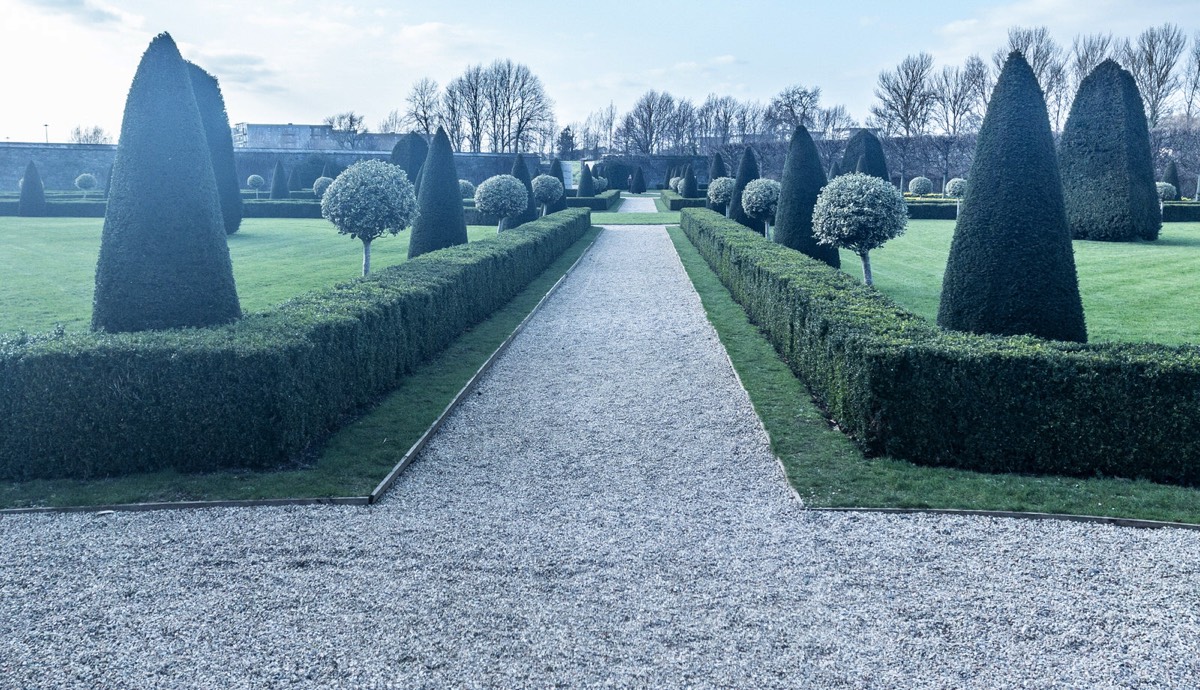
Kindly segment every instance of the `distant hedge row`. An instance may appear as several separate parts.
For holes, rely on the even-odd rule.
[[[114,335],[83,333],[0,336],[0,478],[9,480],[48,477],[99,477],[172,468],[190,472],[234,467],[267,468],[289,461],[336,427],[346,414],[361,408],[388,391],[417,366],[516,295],[591,227],[588,210],[567,210],[486,240],[433,252],[362,279],[295,298],[267,312],[249,315],[227,327]]]
[[[593,211],[609,211],[616,207],[620,202],[620,189],[609,189],[595,196],[585,197],[568,197],[566,200],[568,208],[587,208]]]
[[[993,472],[1127,477],[1190,485],[1200,482],[1200,346],[1173,347],[1145,344],[1084,345],[1022,337],[989,337],[947,331],[894,305],[888,298],[847,275],[766,239],[708,210],[687,209],[682,212],[682,229],[793,370],[827,406],[829,414],[872,452],[921,463]]]
[[[701,208],[706,206],[707,201],[707,197],[689,198],[685,198],[678,193],[668,189],[661,191],[661,198],[667,206],[669,211],[678,211],[684,208]]]
[[[314,201],[292,200],[252,200],[243,202],[242,209],[243,218],[293,218],[316,219],[322,218],[320,203]]]

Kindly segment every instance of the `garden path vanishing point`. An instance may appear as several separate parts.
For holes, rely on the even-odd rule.
[[[662,227],[610,227],[379,505],[9,516],[0,520],[0,687],[313,687],[907,687],[1194,687],[1200,684],[1200,532],[1136,530],[1091,524],[967,517],[806,512],[787,488],[760,427]]]

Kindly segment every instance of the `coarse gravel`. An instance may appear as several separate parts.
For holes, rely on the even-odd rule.
[[[658,210],[653,197],[639,197],[623,196],[621,204],[618,208],[618,212],[627,213],[657,213]]]
[[[767,442],[661,226],[607,228],[580,264],[382,502],[373,508],[305,507],[0,517],[0,688],[415,688],[456,687],[1025,688],[1200,687],[1200,534],[1177,529],[1135,530],[1092,524],[950,516],[806,512],[786,486]]]

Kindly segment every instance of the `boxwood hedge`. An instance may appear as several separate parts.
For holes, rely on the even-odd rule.
[[[568,197],[566,200],[568,208],[587,208],[594,211],[607,211],[612,209],[620,203],[620,189],[610,189],[593,196],[577,197]]]
[[[706,206],[707,202],[707,197],[705,196],[694,198],[685,197],[678,193],[668,189],[661,192],[662,199],[670,211],[678,211],[684,208],[701,208]]]
[[[191,472],[230,468],[270,468],[296,459],[350,414],[386,393],[418,365],[512,298],[591,227],[588,210],[566,210],[486,240],[435,251],[362,279],[292,299],[275,308],[220,327],[109,335],[77,332],[0,337],[0,478],[99,477],[170,468]]]
[[[871,453],[923,463],[992,472],[1128,477],[1188,485],[1200,485],[1200,346],[1171,347],[1147,344],[1078,344],[1019,337],[983,336],[943,331],[845,274],[755,234],[709,210],[684,209],[681,227],[791,368],[827,408],[828,413]]]

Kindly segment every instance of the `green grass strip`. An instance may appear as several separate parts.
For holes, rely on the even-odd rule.
[[[680,211],[670,212],[648,213],[592,212],[592,222],[597,225],[676,225],[680,223]]]
[[[171,470],[102,480],[45,480],[0,483],[0,508],[95,505],[168,501],[226,500],[360,496],[368,494],[446,407],[460,389],[588,247],[601,230],[594,227],[513,300],[482,323],[461,336],[439,356],[420,367],[374,409],[343,427],[316,454],[311,464],[270,472],[234,471],[203,474],[183,474]]]
[[[926,467],[887,458],[866,458],[848,438],[830,427],[812,401],[810,394],[760,333],[680,229],[669,228],[670,236],[712,322],[771,438],[772,449],[781,460],[790,483],[810,507],[925,508],[1036,512],[1089,515],[1192,523],[1200,524],[1200,491],[1140,481],[1098,478],[1086,479],[1050,476],[992,475],[954,469]]]

